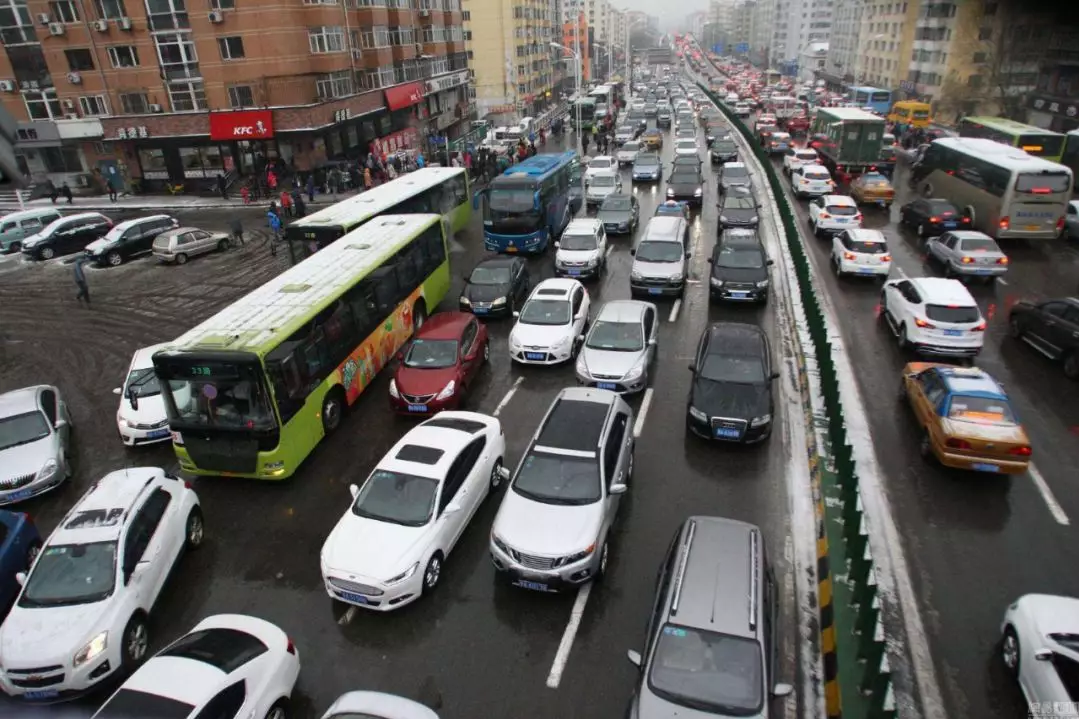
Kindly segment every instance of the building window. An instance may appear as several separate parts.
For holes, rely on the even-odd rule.
[[[248,107],[254,107],[255,105],[252,86],[243,85],[233,86],[228,88],[228,94],[231,107],[237,109]]]
[[[30,120],[49,120],[63,117],[62,109],[54,88],[48,88],[43,90],[23,92],[23,97]]]
[[[148,8],[150,29],[154,31],[189,28],[190,24],[186,7],[186,0],[145,0]]]
[[[345,48],[343,27],[335,26],[319,26],[308,29],[310,52],[316,54],[343,52]]]
[[[243,40],[241,36],[234,36],[219,38],[218,41],[221,58],[225,60],[245,58]]]
[[[95,6],[98,18],[105,19],[116,20],[127,15],[126,9],[124,5],[124,0],[95,0]]]
[[[983,77],[980,75],[969,75],[967,83],[971,88],[978,89],[983,86]]]
[[[41,148],[41,154],[47,173],[78,173],[84,170],[81,156],[77,147],[67,146]]]
[[[198,60],[196,48],[189,33],[160,33],[154,37],[159,61],[167,79],[188,79],[201,77],[201,72],[197,65]]]
[[[212,9],[219,10],[230,10],[235,8],[235,0],[210,0],[210,5]]]
[[[139,66],[139,60],[137,48],[134,46],[109,46],[107,50],[113,68],[130,68]]]
[[[349,70],[343,70],[326,74],[319,77],[316,82],[316,87],[319,98],[323,100],[347,96],[353,94],[353,83],[351,74]]]
[[[145,114],[149,112],[149,103],[146,93],[142,92],[136,92],[132,93],[120,93],[119,97],[121,104],[123,114]]]
[[[85,71],[90,71],[95,69],[94,61],[92,52],[86,48],[81,48],[77,49],[71,49],[65,50],[65,54],[70,70],[74,72]]]
[[[374,26],[369,29],[361,31],[361,47],[368,49],[390,47],[390,32],[388,27],[384,26]]]
[[[33,20],[24,0],[0,0],[0,40],[5,45],[10,45],[31,42],[36,42],[37,38],[33,26]]]
[[[415,36],[412,27],[399,26],[390,28],[389,33],[390,41],[391,45],[400,46],[406,46],[415,44]]]
[[[377,89],[394,85],[395,74],[393,66],[385,66],[372,70],[367,71],[363,77],[365,89]]]
[[[174,112],[181,112],[201,110],[207,109],[204,86],[201,80],[187,82],[173,83],[169,84],[168,88],[170,103]]]
[[[56,22],[69,24],[79,22],[80,18],[78,12],[78,8],[73,0],[54,0],[49,3],[51,13]]]
[[[993,28],[982,28],[979,30],[978,41],[984,41],[991,40],[993,35]]]
[[[93,96],[86,96],[78,98],[81,111],[84,116],[104,116],[109,114],[108,110],[107,99],[105,95],[97,95]]]
[[[331,5],[335,6],[339,4],[337,0],[303,0],[303,4],[308,5]]]

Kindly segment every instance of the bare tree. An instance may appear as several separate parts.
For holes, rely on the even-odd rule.
[[[1032,89],[1040,64],[1047,59],[1050,34],[1053,26],[1053,15],[1035,9],[1020,7],[1019,2],[1007,1],[996,4],[994,13],[983,16],[975,37],[970,44],[972,71],[968,84],[984,110],[992,114],[1018,120],[1025,120],[1024,95]]]

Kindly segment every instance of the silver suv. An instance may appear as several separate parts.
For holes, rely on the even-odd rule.
[[[579,387],[562,389],[546,413],[519,464],[493,522],[489,549],[497,572],[519,587],[550,593],[573,588],[603,575],[609,561],[609,533],[634,471],[633,410],[616,392]]]
[[[789,684],[774,683],[772,672],[777,664],[777,587],[758,526],[718,517],[690,516],[675,535],[657,577],[657,592],[648,626],[644,652],[629,651],[630,661],[641,668],[641,677],[628,713],[630,719],[663,719],[679,714],[697,716],[769,718],[771,698],[787,696],[793,691]]]

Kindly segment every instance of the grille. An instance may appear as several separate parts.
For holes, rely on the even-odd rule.
[[[168,419],[155,423],[149,424],[143,423],[139,423],[135,424],[135,429],[142,430],[153,430],[168,427]]]
[[[38,689],[57,685],[63,683],[64,679],[64,673],[54,675],[45,677],[38,676],[28,677],[24,679],[17,679],[13,677],[9,677],[10,684],[23,689]]]
[[[380,596],[384,594],[383,590],[360,583],[335,578],[328,581],[335,588],[345,592],[374,596]]]
[[[37,668],[19,669],[8,669],[7,672],[10,675],[35,675],[61,671],[63,670],[63,666],[59,665],[52,666],[49,666]]]
[[[645,277],[639,283],[646,286],[655,286],[659,287],[666,286],[668,282],[666,278],[655,278]]]
[[[613,380],[619,380],[623,377],[620,375],[614,375],[592,374],[593,378],[597,380],[602,380],[606,381]]]
[[[474,302],[472,305],[473,309],[478,309],[482,310],[491,308],[492,304],[488,303]]]
[[[527,568],[539,570],[551,570],[555,565],[558,558],[545,557],[527,554],[514,551],[513,554],[518,563]]]
[[[436,396],[435,394],[421,395],[411,395],[402,393],[402,397],[407,403],[414,404],[423,404],[429,402]]]
[[[0,481],[0,489],[14,489],[19,488],[28,484],[34,479],[35,474],[28,474],[22,476],[1,480]]]
[[[751,283],[734,283],[728,282],[723,285],[726,289],[734,291],[751,291],[755,289],[755,284]]]
[[[582,268],[587,266],[586,262],[567,261],[563,261],[560,263],[563,267]]]

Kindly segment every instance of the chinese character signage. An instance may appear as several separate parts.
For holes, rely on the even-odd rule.
[[[133,127],[121,127],[116,132],[116,139],[123,140],[145,139],[149,137],[149,133],[147,127],[143,126]]]
[[[333,123],[340,123],[352,119],[352,113],[351,109],[344,108],[336,110],[333,115]]]
[[[425,82],[425,88],[426,94],[430,95],[460,85],[467,83],[470,78],[469,70],[464,70],[454,73],[437,77]]]
[[[1062,115],[1071,118],[1079,117],[1079,101],[1063,102],[1058,101],[1042,96],[1031,95],[1028,99],[1028,106],[1035,111],[1044,112],[1057,115]]]
[[[401,150],[419,148],[419,134],[417,130],[413,128],[409,128],[375,140],[370,145],[372,152],[379,155],[387,155],[395,153]]]

